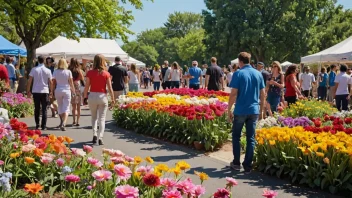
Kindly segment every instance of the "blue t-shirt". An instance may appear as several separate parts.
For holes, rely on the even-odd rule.
[[[263,76],[260,72],[253,68],[249,65],[246,65],[241,69],[234,73],[230,85],[230,87],[238,90],[236,103],[234,113],[236,115],[259,115],[259,104],[260,90],[264,89],[265,87]]]
[[[329,75],[329,86],[335,86],[335,81],[336,73],[332,71],[331,71]]]
[[[319,86],[322,87],[326,87],[328,78],[328,74],[326,73],[323,74],[322,72],[320,75],[321,83],[319,80]]]
[[[193,67],[189,68],[189,71],[188,71],[190,75],[194,77],[195,78],[191,78],[189,81],[190,84],[200,84],[199,77],[200,77],[202,72],[201,69],[195,66],[191,66]]]

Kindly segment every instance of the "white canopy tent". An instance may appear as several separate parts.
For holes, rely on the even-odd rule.
[[[294,64],[288,61],[285,62],[281,63],[281,66],[285,66],[286,67],[291,65]]]
[[[327,49],[315,54],[304,57],[301,58],[301,63],[311,63],[332,62],[343,62],[352,61],[352,36],[347,39]]]
[[[147,66],[146,65],[146,64],[131,57],[130,56],[127,62],[127,65],[136,64],[136,65],[138,68],[143,67]]]
[[[238,58],[236,59],[231,61],[231,65],[238,64],[239,62]]]
[[[68,58],[72,58],[72,57],[76,58],[92,60],[96,54],[101,54],[105,56],[108,61],[113,61],[116,56],[120,56],[123,61],[127,61],[129,57],[127,53],[122,50],[115,40],[104,39],[90,38],[80,38],[79,42],[75,40],[71,40],[61,36],[59,36],[49,43],[41,47],[36,50],[37,55],[53,56],[59,58],[63,57]]]

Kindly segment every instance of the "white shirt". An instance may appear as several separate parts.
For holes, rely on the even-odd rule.
[[[49,85],[48,87],[49,82],[52,78],[52,75],[50,70],[43,65],[45,64],[39,64],[39,65],[33,68],[32,69],[29,75],[29,76],[33,77],[33,84],[32,93],[49,93]]]
[[[230,84],[232,79],[233,73],[231,72],[229,72],[226,77],[229,84]]]
[[[129,77],[129,83],[134,84],[139,84],[138,76],[138,72],[137,74],[133,73],[135,72],[129,71],[127,73]]]
[[[168,67],[168,68],[165,73],[164,80],[163,78],[164,82],[169,81],[169,75],[171,71],[171,67]]]
[[[315,76],[311,73],[303,73],[301,76],[302,84],[302,88],[304,91],[311,90],[312,88],[312,83],[315,82]]]
[[[173,69],[171,72],[171,81],[180,81],[180,70],[176,69]]]
[[[8,64],[6,64],[7,72],[8,70],[9,79],[11,80],[16,78],[15,69],[14,65],[10,63]]]
[[[206,73],[207,69],[205,67],[202,71],[202,76],[206,75]]]
[[[342,72],[337,75],[336,74],[335,81],[333,82],[338,83],[338,86],[336,91],[336,95],[345,95],[349,94],[348,87],[349,84],[352,84],[352,82],[351,77],[344,72]]]
[[[155,71],[154,69],[153,74],[153,82],[160,82],[160,72],[159,71]]]
[[[56,81],[56,91],[70,91],[69,79],[71,78],[72,80],[72,72],[69,70],[58,69],[54,71],[53,75],[53,79],[57,80]]]

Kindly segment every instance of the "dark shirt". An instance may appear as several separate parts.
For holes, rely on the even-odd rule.
[[[54,73],[55,67],[54,66],[50,66],[49,69],[50,69],[52,74]]]
[[[208,87],[208,91],[209,90],[219,91],[220,89],[220,80],[223,76],[223,73],[220,67],[216,65],[213,65],[209,67],[206,72],[206,75],[209,75]]]
[[[120,91],[124,90],[125,86],[125,81],[124,83],[125,76],[129,76],[127,74],[127,69],[121,65],[117,65],[116,63],[116,65],[109,67],[108,72],[110,73],[112,80],[112,85],[113,91]]]
[[[168,68],[169,67],[165,67],[161,69],[162,77],[164,79],[165,74]]]
[[[151,69],[149,70],[151,77],[153,74],[153,69]]]
[[[270,73],[267,71],[263,69],[262,71],[261,69],[261,73],[263,77],[265,86],[266,86],[266,84],[270,77]]]

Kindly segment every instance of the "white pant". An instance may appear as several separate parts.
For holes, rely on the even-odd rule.
[[[55,90],[55,97],[57,101],[58,107],[58,114],[68,113],[69,115],[70,111],[70,107],[71,95],[71,91],[69,90]]]
[[[93,131],[93,135],[97,137],[99,132],[99,139],[102,139],[105,129],[105,123],[106,115],[108,108],[108,101],[106,93],[90,92],[88,97],[88,101],[89,107],[91,111],[91,119]],[[97,130],[97,126],[99,123],[99,131]]]

